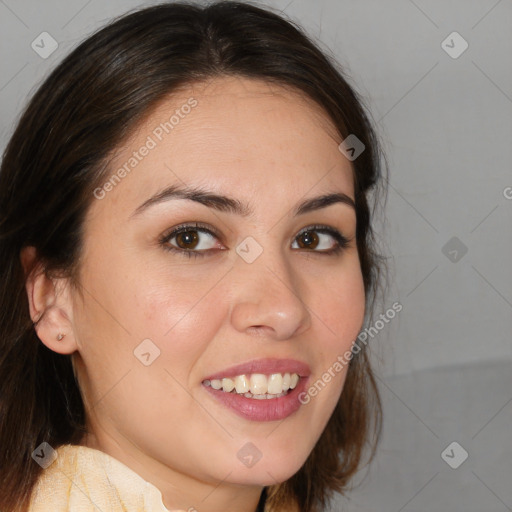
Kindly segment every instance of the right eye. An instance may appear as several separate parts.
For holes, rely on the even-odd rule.
[[[180,225],[170,232],[163,235],[159,242],[166,251],[177,252],[188,257],[204,256],[206,252],[214,249],[211,240],[218,236],[209,229],[198,223]]]

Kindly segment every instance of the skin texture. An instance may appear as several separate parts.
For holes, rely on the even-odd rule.
[[[295,358],[310,364],[312,384],[353,344],[364,319],[364,288],[355,240],[356,214],[349,205],[338,203],[294,218],[291,211],[301,200],[340,191],[354,198],[352,166],[337,148],[341,140],[326,115],[314,103],[297,93],[257,80],[229,77],[189,86],[160,104],[141,124],[133,137],[119,148],[109,166],[113,175],[145,142],[154,129],[192,96],[199,103],[159,142],[140,163],[101,199],[94,199],[85,221],[84,247],[80,270],[83,297],[62,278],[51,281],[42,274],[33,274],[26,283],[33,321],[47,311],[36,332],[43,343],[58,353],[71,354],[86,406],[90,434],[81,443],[112,455],[162,490],[164,505],[171,510],[194,507],[202,512],[254,511],[263,487],[287,480],[300,469],[320,436],[342,392],[347,367],[337,374],[314,399],[283,421],[255,422],[240,417],[210,396],[201,383],[208,375],[233,365],[264,357]],[[197,185],[237,199],[254,209],[253,215],[244,217],[184,199],[165,201],[133,216],[134,210],[155,193],[172,184]],[[165,251],[158,238],[180,223],[198,221],[220,232],[218,237],[199,232],[201,250],[213,249],[200,258]],[[329,255],[321,252],[337,245],[330,234],[317,233],[320,245],[310,250],[299,245],[299,230],[318,222],[340,231],[350,242],[339,254]],[[162,351],[150,366],[144,366],[132,352],[147,337]],[[250,265],[236,253],[236,246],[250,235],[264,250]],[[249,469],[236,457],[239,448],[251,441],[264,456]],[[29,248],[21,255],[25,265],[34,254]],[[179,247],[177,237],[166,244]],[[58,333],[67,334],[62,341],[55,340]]]

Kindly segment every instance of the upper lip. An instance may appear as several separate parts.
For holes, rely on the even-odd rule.
[[[210,375],[203,380],[221,379],[225,377],[234,377],[240,375],[244,375],[257,373],[269,375],[275,373],[296,373],[301,377],[307,377],[310,373],[310,368],[308,364],[294,359],[263,358],[236,365],[230,367]]]

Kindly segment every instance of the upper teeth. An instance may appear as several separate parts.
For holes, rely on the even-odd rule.
[[[250,375],[240,375],[233,378],[227,378],[208,380],[203,381],[205,385],[209,385],[214,389],[219,390],[221,389],[226,392],[232,392],[233,388],[237,393],[244,394],[249,392],[254,395],[273,394],[279,394],[295,388],[299,380],[299,375],[295,373],[284,373],[286,374],[276,373],[269,375],[255,373]]]

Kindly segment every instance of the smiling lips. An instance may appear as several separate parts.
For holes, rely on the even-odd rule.
[[[298,399],[298,395],[303,391],[310,372],[309,366],[305,363],[290,359],[261,359],[232,367],[223,371],[210,376],[202,381],[206,390],[212,394],[215,398],[241,416],[254,421],[269,421],[283,419],[299,409],[302,404]]]

